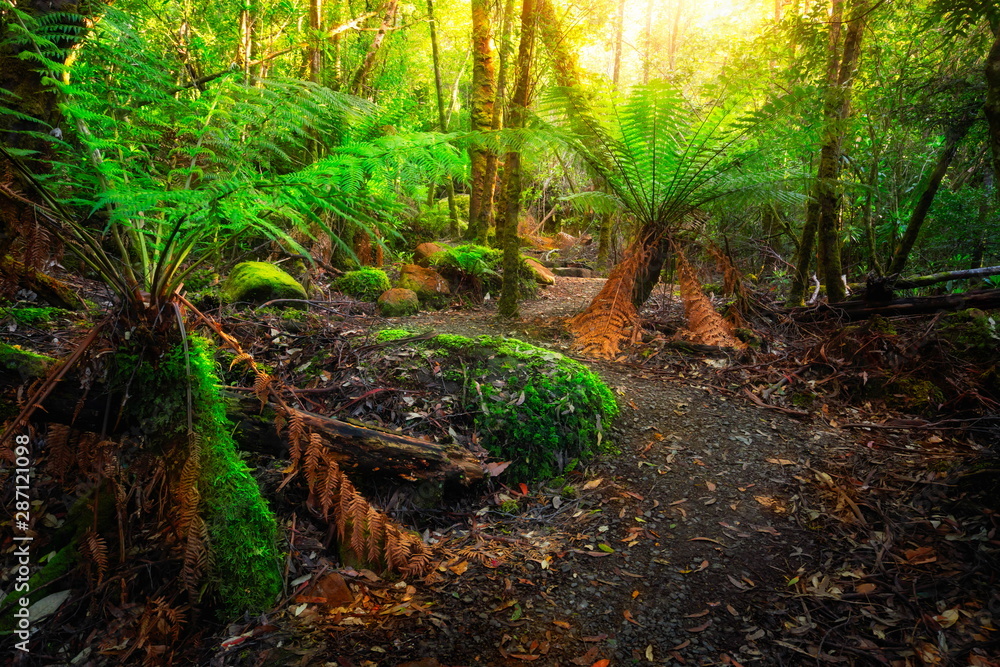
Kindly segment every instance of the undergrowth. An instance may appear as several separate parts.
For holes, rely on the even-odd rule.
[[[334,283],[335,288],[348,295],[362,301],[374,302],[383,293],[392,287],[384,270],[367,267],[355,271],[351,271],[346,273]]]

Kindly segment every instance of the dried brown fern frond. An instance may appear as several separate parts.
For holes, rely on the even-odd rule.
[[[91,528],[81,537],[79,549],[81,555],[87,563],[95,569],[97,574],[96,579],[98,586],[102,583],[109,566],[107,545],[105,539]]]
[[[320,461],[324,459],[325,449],[322,438],[318,433],[312,433],[309,438],[309,444],[305,453],[305,473],[310,496],[314,494],[315,488],[321,476]],[[293,460],[295,457],[295,452],[293,452]]]
[[[61,483],[65,483],[68,475],[77,461],[76,454],[71,443],[72,429],[68,426],[60,424],[49,424],[47,430],[48,456],[46,462],[46,470],[50,475]]]
[[[743,278],[742,273],[735,265],[729,255],[713,243],[710,243],[707,247],[707,251],[716,263],[716,267],[723,276],[723,293],[727,295],[740,297],[745,296],[745,289],[743,285]]]
[[[305,433],[305,428],[304,419],[302,413],[298,411],[293,411],[289,420],[289,428],[288,437],[289,441],[290,463],[289,472],[295,471],[297,467],[302,454],[302,440]],[[318,437],[317,433],[310,437],[310,449],[312,445],[312,437]]]
[[[202,578],[207,570],[209,557],[207,526],[201,516],[195,515],[194,519],[188,524],[186,538],[184,544],[182,561],[183,565],[178,579],[184,587],[192,603],[196,603],[198,596],[198,587]]]
[[[178,536],[182,539],[190,533],[191,528],[199,517],[198,511],[200,502],[200,494],[198,488],[198,482],[200,474],[200,457],[201,453],[200,440],[197,434],[190,434],[187,456],[174,492],[178,509],[175,529]]]
[[[688,330],[700,344],[739,349],[745,349],[746,345],[734,336],[731,325],[715,310],[710,300],[704,292],[698,279],[680,248],[675,248],[678,261],[678,273],[681,296],[683,301]]]
[[[624,259],[611,272],[605,284],[599,293],[585,310],[567,321],[567,328],[575,337],[575,343],[585,354],[606,359],[613,359],[617,357],[624,341],[634,336],[638,325],[638,312],[632,301],[633,290],[645,250],[643,243],[635,242]],[[631,337],[627,332],[632,329]]]

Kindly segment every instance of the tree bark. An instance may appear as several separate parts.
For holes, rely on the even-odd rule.
[[[311,33],[309,37],[308,56],[308,60],[309,80],[314,83],[320,83],[322,71],[322,51],[321,47],[322,19],[322,0],[309,0],[309,20]]]
[[[472,89],[470,111],[471,131],[484,132],[492,128],[496,95],[495,76],[492,52],[492,30],[489,13],[490,0],[472,0],[472,28],[473,62]],[[471,189],[467,237],[477,243],[484,243],[488,227],[486,199],[490,194],[487,182],[487,160],[489,151],[474,146],[470,151],[471,173]]]
[[[985,65],[985,76],[987,84],[986,100],[983,109],[988,122],[989,130],[989,142],[991,150],[991,160],[994,182],[1000,185],[1000,31],[994,31],[995,39],[991,49],[988,54]],[[1000,186],[997,191],[998,200],[1000,198]]]
[[[867,0],[856,0],[851,6],[852,17],[849,21],[842,52],[839,47],[843,6],[843,0],[835,0],[829,40],[828,83],[824,105],[824,135],[817,177],[817,196],[819,207],[819,216],[817,228],[820,272],[824,278],[828,297],[831,302],[841,301],[847,296],[842,277],[841,251],[839,235],[839,218],[841,199],[839,182],[842,145],[846,131],[845,124],[850,112],[850,94],[859,55],[867,8]]]
[[[901,273],[906,264],[911,250],[916,241],[922,225],[930,209],[940,185],[957,151],[958,145],[966,135],[974,122],[973,118],[966,116],[946,131],[945,145],[912,213],[904,233],[895,251],[888,271],[889,275]]]
[[[506,154],[505,165],[507,184],[505,222],[503,232],[503,277],[501,298],[497,307],[501,317],[513,318],[518,315],[520,253],[518,233],[518,222],[521,194],[521,157],[519,152],[511,151]],[[530,99],[531,70],[537,14],[534,0],[522,0],[521,31],[517,65],[518,75],[514,95],[511,101],[508,127],[519,128],[524,126]]]
[[[432,48],[432,59],[435,81],[435,94],[437,103],[439,123],[439,131],[447,134],[447,125],[443,92],[436,24],[433,0],[427,0],[428,19]],[[457,231],[458,225],[457,207],[455,201],[454,182],[448,177],[446,184],[447,198],[449,209],[449,216],[452,232]]]
[[[366,54],[364,61],[357,71],[351,85],[351,93],[355,95],[360,96],[375,62],[378,53],[387,33],[394,22],[397,6],[397,0],[386,0],[383,9],[384,18]]]
[[[792,307],[804,305],[805,290],[815,249],[816,233],[819,214],[819,207],[814,186],[812,196],[807,204],[806,217],[796,255],[795,262],[795,268],[792,283],[786,305]]]
[[[494,98],[493,115],[490,128],[494,132],[500,130],[504,122],[504,98],[506,93],[507,73],[509,68],[511,20],[514,10],[513,0],[505,0],[501,22],[501,32],[499,46],[499,64]],[[490,225],[495,225],[495,216],[498,209],[496,198],[502,187],[498,182],[499,156],[493,151],[488,151],[486,157],[485,178],[485,191],[483,197],[483,205],[482,216],[485,221],[487,236]],[[497,238],[501,237],[498,230]]]

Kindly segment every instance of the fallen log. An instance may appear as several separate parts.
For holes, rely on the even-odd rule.
[[[892,295],[894,290],[910,289],[927,286],[947,281],[980,278],[984,278],[1000,274],[1000,266],[991,266],[972,269],[949,271],[926,275],[907,278],[900,278],[896,276],[869,276],[867,283],[853,283],[849,286],[853,294],[858,298],[870,301],[879,301],[883,295]]]
[[[815,307],[800,307],[788,309],[785,312],[798,321],[816,321],[828,319],[860,320],[878,315],[886,317],[928,314],[944,311],[955,311],[970,308],[991,309],[1000,308],[1000,289],[972,292],[968,293],[898,299],[879,304],[873,304],[862,300],[825,304]]]
[[[466,449],[455,443],[439,444],[358,423],[350,423],[308,412],[297,411],[302,416],[307,429],[320,434],[342,468],[349,473],[466,485],[483,479],[484,473],[480,460]],[[32,422],[66,424],[82,430],[103,433],[121,432],[129,426],[119,419],[121,398],[110,394],[101,386],[93,387],[81,401],[81,391],[75,377],[60,382],[31,418]],[[221,388],[228,401],[228,416],[237,427],[233,435],[243,450],[287,457],[287,441],[278,435],[275,428],[276,405],[268,404],[263,407],[254,396],[240,395]],[[51,364],[40,362],[41,357],[6,346],[0,358],[0,395],[15,393],[27,382],[44,374]]]
[[[398,476],[411,481],[418,479],[468,485],[485,477],[482,464],[471,452],[457,444],[439,444],[368,425],[347,422],[300,410],[293,411],[302,417],[306,430],[320,434],[338,460],[338,464],[347,472]],[[260,402],[253,396],[237,397],[234,409],[229,410],[229,416],[238,426],[235,437],[247,450],[272,452],[280,446],[283,452],[287,444],[276,435],[274,426],[275,406],[269,403],[260,415]]]

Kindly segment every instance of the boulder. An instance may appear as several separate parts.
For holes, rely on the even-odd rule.
[[[441,244],[430,242],[426,242],[418,245],[414,251],[414,258],[415,264],[424,267],[428,267],[430,257],[436,254],[447,251],[448,247]]]
[[[306,291],[295,279],[279,267],[266,262],[244,262],[235,266],[222,286],[221,295],[223,301],[228,303],[241,302],[263,303],[270,300],[283,298],[294,299],[309,299]]]
[[[575,267],[558,267],[551,270],[556,276],[584,278],[593,278],[593,272],[591,269]]]
[[[527,257],[523,257],[524,261],[532,273],[535,279],[539,284],[546,285],[551,285],[555,284],[555,275],[547,268],[534,259]]]
[[[450,295],[450,288],[446,279],[437,272],[432,269],[422,267],[412,264],[401,266],[401,274],[397,287],[413,290],[421,301],[428,300],[436,300]]]
[[[419,299],[416,293],[412,289],[398,288],[394,288],[386,291],[378,298],[377,303],[378,312],[383,316],[388,317],[393,317],[406,316],[416,314],[419,310]]]
[[[564,232],[558,232],[553,238],[552,244],[559,250],[563,251],[567,250],[577,242],[576,238]]]

